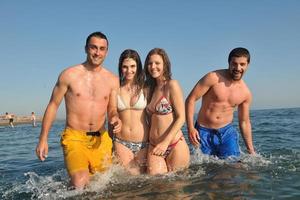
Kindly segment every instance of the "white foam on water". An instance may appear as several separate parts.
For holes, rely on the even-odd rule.
[[[247,153],[241,152],[241,156],[237,158],[238,157],[229,157],[225,159],[219,159],[218,157],[214,156],[210,156],[202,153],[200,149],[199,148],[195,148],[193,149],[193,153],[191,156],[191,165],[215,164],[220,165],[225,165],[239,162],[246,168],[269,167],[268,166],[273,162],[259,154],[251,155]]]
[[[35,172],[28,172],[23,175],[28,179],[23,183],[17,183],[11,188],[5,191],[2,198],[9,199],[13,196],[22,196],[21,193],[25,193],[30,195],[32,199],[41,199],[46,200],[72,198],[80,198],[84,196],[92,199],[99,197],[109,198],[112,194],[113,191],[119,191],[121,186],[121,190],[126,189],[139,188],[143,191],[147,184],[163,181],[170,182],[174,180],[188,180],[191,178],[203,175],[204,173],[202,167],[191,173],[191,170],[187,169],[180,171],[156,176],[144,175],[132,176],[124,168],[118,165],[114,165],[103,173],[97,173],[92,177],[88,186],[80,190],[75,190],[70,187],[68,174],[65,169],[61,169],[56,172],[53,175],[45,176],[40,175]]]
[[[31,195],[31,199],[43,199],[43,200],[72,198],[80,198],[84,196],[90,198],[108,198],[112,196],[114,191],[130,191],[133,187],[138,188],[145,192],[143,188],[146,188],[148,184],[164,181],[168,182],[177,181],[182,181],[184,182],[201,176],[205,176],[204,166],[208,164],[214,164],[221,166],[236,162],[236,159],[229,158],[224,160],[212,156],[204,155],[199,149],[195,149],[194,153],[191,157],[191,164],[189,168],[181,171],[169,173],[162,175],[154,176],[146,175],[132,176],[122,167],[118,165],[114,165],[105,172],[95,174],[91,179],[90,183],[86,188],[79,190],[70,189],[69,184],[69,179],[68,175],[64,169],[60,169],[52,175],[48,176],[42,176],[34,172],[28,172],[23,174],[28,178],[26,182],[17,184],[6,191],[3,195],[4,199],[8,199],[15,194],[26,193]],[[262,166],[268,166],[271,162],[271,161],[258,154],[253,156],[248,154],[242,153],[241,158],[241,163],[244,169],[250,168],[254,168]]]

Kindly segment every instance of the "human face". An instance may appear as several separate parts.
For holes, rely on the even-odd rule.
[[[88,63],[93,66],[101,66],[107,54],[108,50],[107,41],[104,39],[96,37],[92,37],[89,42],[86,48],[87,58]]]
[[[134,78],[136,74],[137,70],[137,64],[135,60],[131,58],[127,58],[123,60],[121,69],[122,73],[123,76],[125,80],[130,81],[132,81]]]
[[[163,76],[164,70],[163,72],[164,68],[164,64],[163,60],[161,56],[156,54],[154,54],[150,56],[149,61],[147,65],[149,74],[154,78],[156,79],[158,78],[162,78]]]
[[[247,57],[232,57],[232,58],[229,64],[229,72],[232,79],[232,80],[237,81],[241,80],[248,67]]]

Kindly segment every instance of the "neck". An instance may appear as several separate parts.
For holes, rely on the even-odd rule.
[[[131,95],[136,95],[137,93],[137,85],[133,84],[133,83],[131,80],[130,82],[126,82],[123,87],[127,92],[129,92],[130,95],[133,96]]]
[[[104,68],[100,65],[93,65],[87,61],[83,63],[84,68],[88,71],[101,71],[102,68]]]
[[[125,81],[124,86],[127,87],[133,87],[134,85],[133,81],[131,80],[127,81]]]
[[[160,77],[156,79],[157,86],[163,86],[164,85],[166,81],[165,78],[161,77]]]

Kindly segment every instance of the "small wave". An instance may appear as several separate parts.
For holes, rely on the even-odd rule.
[[[243,164],[245,168],[254,167],[260,167],[264,166],[265,167],[271,164],[271,161],[259,154],[252,155],[242,152],[241,151],[241,155],[239,158],[233,157],[229,157],[225,159],[219,159],[218,157],[209,155],[203,154],[199,148],[193,148],[191,158],[191,165],[210,164],[214,164],[221,165],[235,163],[239,162]]]

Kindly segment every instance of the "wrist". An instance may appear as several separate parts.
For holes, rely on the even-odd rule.
[[[255,151],[252,147],[251,149],[247,149],[248,153],[251,154],[255,154]]]

